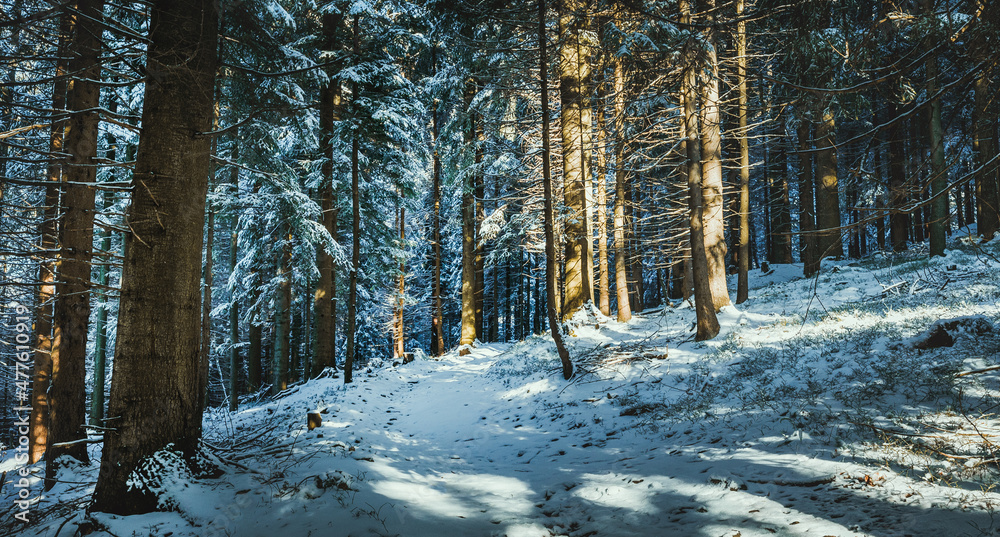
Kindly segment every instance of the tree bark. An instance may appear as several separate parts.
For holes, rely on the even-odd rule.
[[[989,241],[1000,229],[1000,163],[997,158],[998,154],[998,145],[996,137],[997,113],[996,98],[990,85],[989,70],[985,69],[974,81],[974,111],[973,120],[974,128],[973,151],[976,156],[977,171],[975,180],[976,214],[977,229],[980,236]]]
[[[97,169],[94,162],[97,150],[101,69],[100,60],[104,0],[80,0],[77,5],[72,48],[73,57],[68,61],[68,71],[73,74],[65,101],[69,112],[64,148],[70,156],[63,173],[62,208],[63,213],[59,233],[60,256],[53,317],[54,330],[51,351],[51,379],[48,391],[49,429],[45,486],[46,490],[53,486],[60,456],[68,455],[81,461],[89,461],[85,442],[57,447],[53,445],[86,438],[86,432],[82,428],[86,421],[86,370],[88,331],[90,312],[91,269],[95,202],[95,190],[87,186],[95,182]]]
[[[588,227],[587,186],[590,175],[589,165],[590,157],[591,106],[589,100],[591,69],[589,63],[589,47],[583,34],[589,30],[589,7],[581,0],[566,0],[562,3],[559,21],[559,30],[561,43],[559,67],[560,87],[562,148],[564,179],[564,201],[569,213],[565,225],[566,242],[564,283],[566,295],[562,310],[563,319],[568,319],[589,300],[593,300],[592,266],[593,260],[591,238],[587,235]]]
[[[826,102],[822,110],[817,111],[821,119],[816,125],[816,174],[815,207],[817,234],[816,243],[817,263],[823,258],[830,257],[838,259],[843,258],[843,247],[840,230],[842,224],[839,203],[839,189],[837,173],[837,159],[835,120],[831,103]]]
[[[441,222],[441,161],[439,151],[440,129],[437,105],[435,101],[432,114],[433,120],[433,160],[432,199],[433,206],[431,220],[433,239],[432,250],[433,254],[431,334],[431,355],[440,357],[444,352],[445,345],[444,340],[442,295],[442,245]]]
[[[706,39],[709,46],[706,52],[707,65],[703,72],[707,79],[702,82],[701,91],[703,101],[701,109],[701,150],[703,161],[701,187],[703,191],[701,201],[703,235],[711,297],[716,311],[731,304],[727,286],[725,260],[726,252],[721,147],[719,88],[718,63],[715,51],[716,41],[712,25],[714,21],[710,15]],[[714,12],[715,0],[709,0],[706,5],[710,13]]]
[[[931,159],[931,169],[930,194],[932,199],[930,208],[931,214],[929,225],[930,256],[943,256],[946,242],[946,229],[950,227],[947,191],[948,179],[944,151],[944,140],[941,113],[942,103],[939,97],[930,101],[928,130]],[[927,95],[932,96],[938,92],[938,64],[936,54],[931,54],[926,61]],[[924,8],[928,16],[933,16],[933,0],[923,0]]]
[[[360,173],[359,152],[359,134],[355,132],[352,139],[351,160],[352,223],[352,259],[349,280],[346,345],[344,373],[344,384],[351,383],[356,349],[357,299],[357,293],[358,273],[360,269],[360,198],[359,177]],[[359,15],[355,14],[353,20],[353,51],[356,64],[360,60],[360,38]],[[359,96],[360,85],[355,81],[353,94],[355,99]]]
[[[686,122],[684,132],[687,136],[686,145],[688,161],[689,216],[692,274],[696,314],[696,340],[700,341],[714,338],[720,330],[712,293],[709,264],[705,233],[705,175],[702,168],[702,146],[699,139],[698,88],[698,65],[695,61],[698,45],[689,37],[686,53],[688,62],[682,82],[684,117]],[[680,0],[682,22],[690,23],[691,18],[688,0]]]
[[[53,312],[56,293],[59,242],[60,186],[65,164],[59,159],[52,159],[48,165],[46,172],[45,206],[40,231],[40,248],[44,256],[39,265],[39,276],[38,307],[35,325],[37,340],[34,356],[30,423],[29,428],[29,462],[33,464],[42,458],[48,445],[49,425],[49,402],[48,392],[52,371],[51,353],[52,349]],[[58,115],[66,107],[68,49],[75,20],[67,11],[61,15],[57,50],[61,59],[56,62],[52,98],[54,116],[49,135],[49,150],[54,156],[62,152],[67,121]]]
[[[597,194],[596,207],[596,224],[598,240],[598,309],[606,316],[610,315],[610,288],[608,241],[607,190],[607,157],[606,144],[609,139],[603,111],[605,106],[601,104],[598,108],[596,122],[598,126],[599,145],[595,150],[597,170],[595,176]],[[606,97],[605,84],[601,84],[602,92],[599,102],[603,103]]]
[[[472,345],[477,336],[476,309],[476,283],[475,210],[474,183],[472,179],[472,173],[464,173],[463,188],[461,205],[462,227],[462,269],[461,292],[461,332],[459,346]],[[466,144],[470,146],[476,143],[476,137],[475,114],[471,108],[473,99],[475,95],[475,86],[474,81],[470,79],[466,84],[466,102],[469,125],[466,134]]]
[[[744,10],[745,0],[737,0],[736,11],[738,21],[736,41],[738,88],[738,121],[739,125],[737,134],[740,158],[739,173],[739,232],[737,261],[738,265],[738,283],[736,304],[740,304],[748,300],[748,278],[750,255],[750,200],[749,177],[749,149],[747,137],[748,122],[747,53],[746,23],[742,18]]]
[[[212,129],[218,22],[216,5],[208,0],[175,1],[157,0],[152,4],[145,94],[141,134],[134,174],[135,186],[127,221],[130,231],[126,239],[120,309],[110,401],[108,426],[114,428],[106,432],[101,466],[91,509],[125,515],[155,510],[157,498],[146,486],[136,486],[133,471],[144,465],[153,454],[171,444],[187,456],[193,458],[200,439],[203,409],[198,406],[199,291],[204,215],[210,165],[211,138],[199,134]]]
[[[568,352],[563,342],[558,318],[555,307],[556,286],[555,267],[556,254],[554,228],[553,193],[550,164],[549,113],[547,59],[547,38],[545,33],[546,17],[545,0],[539,0],[538,15],[539,62],[541,93],[542,138],[543,195],[544,201],[544,224],[546,260],[547,315],[551,333],[560,358],[564,379],[569,380],[573,375],[573,366]]]
[[[617,309],[617,321],[628,322],[631,318],[631,307],[628,290],[627,258],[626,251],[625,210],[626,196],[629,189],[624,161],[626,141],[625,136],[625,77],[624,64],[620,58],[614,57],[614,154],[615,196],[613,210],[613,225],[615,256],[615,278]]]
[[[291,312],[292,302],[291,298],[292,276],[291,262],[292,252],[292,237],[290,233],[286,233],[281,238],[281,248],[280,259],[277,274],[279,281],[276,291],[275,302],[275,313],[274,364],[272,370],[273,379],[271,389],[272,395],[276,395],[287,388],[289,380],[290,360],[290,348]]]
[[[805,111],[801,111],[799,115],[798,137],[800,164],[799,197],[800,245],[800,252],[805,277],[813,276],[819,269],[819,257],[817,253],[816,220],[815,216],[814,193],[813,164],[810,135],[812,131],[812,123]]]
[[[903,112],[897,103],[891,102],[890,107],[891,125],[888,132],[890,202],[890,240],[893,250],[897,252],[905,251],[908,246],[910,219],[909,213],[905,212],[909,197],[906,181],[905,169],[905,144],[904,140],[905,124],[901,116]]]

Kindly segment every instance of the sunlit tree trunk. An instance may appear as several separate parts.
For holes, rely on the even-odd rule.
[[[53,319],[54,330],[51,351],[51,381],[48,389],[49,429],[45,487],[50,489],[59,466],[56,460],[64,454],[82,461],[89,461],[85,443],[67,443],[86,438],[82,425],[86,422],[86,370],[88,330],[90,311],[91,268],[95,201],[95,190],[87,185],[95,182],[97,169],[94,162],[97,150],[101,69],[100,60],[104,0],[80,0],[77,5],[72,45],[68,71],[71,75],[66,100],[69,116],[64,142],[68,160],[63,172],[62,215],[59,231],[60,256]]]
[[[45,204],[39,232],[40,246],[43,257],[39,263],[39,274],[38,307],[35,325],[37,340],[34,356],[31,409],[29,432],[29,462],[34,463],[42,459],[47,446],[49,431],[48,391],[52,370],[51,354],[52,348],[53,313],[55,298],[55,285],[58,262],[58,245],[60,202],[59,184],[63,178],[63,159],[54,158],[49,162],[46,172]],[[61,59],[56,62],[52,98],[52,105],[55,116],[49,133],[49,150],[55,156],[62,152],[67,121],[59,116],[66,105],[66,80],[68,49],[75,18],[65,11],[61,16],[57,49]]]
[[[608,241],[607,188],[607,149],[606,145],[609,139],[604,116],[604,101],[606,84],[601,84],[602,94],[599,100],[602,104],[598,107],[596,122],[598,126],[598,147],[595,148],[596,162],[597,169],[595,175],[597,195],[596,206],[596,223],[598,242],[598,276],[597,280],[598,296],[598,308],[605,316],[610,315],[610,288]]]
[[[698,66],[695,62],[698,44],[689,38],[686,53],[688,62],[682,82],[684,115],[686,123],[683,131],[687,134],[688,180],[689,193],[691,262],[696,314],[696,340],[700,341],[714,338],[720,330],[712,294],[708,253],[706,247],[704,185],[706,176],[703,172],[698,109]],[[682,22],[690,22],[690,7],[687,0],[680,0]]]
[[[461,290],[461,332],[459,345],[471,345],[477,338],[476,308],[476,270],[475,258],[476,252],[475,221],[476,215],[475,208],[474,185],[472,174],[467,172],[463,176],[463,187],[461,205],[462,229],[462,267]],[[466,84],[466,101],[469,124],[466,133],[466,144],[471,146],[476,143],[475,115],[471,108],[473,99],[475,95],[475,83],[470,79]]]
[[[559,30],[561,43],[559,67],[561,112],[562,148],[564,179],[564,202],[569,212],[565,225],[566,242],[564,283],[566,295],[562,310],[563,318],[569,318],[587,301],[593,299],[592,267],[592,239],[587,234],[587,193],[590,174],[590,139],[591,123],[589,46],[585,34],[589,29],[589,8],[583,0],[564,0],[559,15]]]
[[[718,63],[715,51],[715,37],[711,25],[713,21],[710,15],[707,21],[709,24],[706,37],[709,47],[705,54],[708,62],[702,73],[706,78],[700,86],[702,96],[701,119],[701,154],[703,161],[701,186],[703,193],[701,201],[703,236],[711,296],[716,311],[723,307],[731,304],[727,286],[725,261],[726,253],[722,168]],[[716,0],[709,0],[706,7],[710,13],[714,12]]]
[[[439,151],[440,129],[437,106],[436,102],[433,109],[433,158],[432,198],[433,207],[431,217],[432,221],[433,245],[433,269],[431,331],[431,355],[440,357],[444,351],[443,307],[442,302],[442,260],[441,207],[441,161]]]
[[[146,82],[141,134],[134,172],[134,182],[123,264],[121,301],[107,423],[101,465],[91,510],[128,514],[152,511],[157,505],[157,497],[146,487],[136,485],[133,472],[151,455],[171,444],[188,457],[194,457],[200,439],[203,414],[198,391],[200,274],[205,205],[210,167],[211,138],[200,134],[212,128],[217,39],[217,5],[207,0],[173,1],[157,0],[152,3],[146,71],[158,74]]]
[[[628,286],[625,207],[628,188],[625,161],[625,78],[624,65],[621,59],[616,57],[614,61],[614,120],[615,124],[614,145],[615,198],[613,208],[613,225],[615,256],[615,278],[617,309],[617,321],[626,322],[631,319],[631,309]]]

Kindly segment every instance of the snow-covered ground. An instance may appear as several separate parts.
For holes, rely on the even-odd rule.
[[[25,529],[13,524],[13,508],[4,512],[0,527],[20,535],[72,535],[79,524],[96,536],[554,536],[739,536],[801,535],[946,536],[1000,534],[1000,494],[995,492],[1000,421],[996,419],[1000,370],[958,375],[996,365],[1000,348],[1000,244],[957,240],[946,257],[929,261],[920,253],[828,264],[816,279],[800,279],[801,266],[776,266],[766,274],[752,273],[750,300],[719,315],[724,332],[712,342],[693,342],[693,308],[684,304],[648,311],[625,324],[583,311],[569,325],[567,341],[578,371],[570,382],[562,379],[551,338],[536,336],[520,343],[479,345],[469,356],[449,355],[360,371],[351,386],[329,377],[297,386],[280,399],[242,406],[238,412],[212,411],[206,424],[206,437],[226,474],[199,480],[167,472],[161,484],[163,502],[173,511],[130,517],[95,514],[84,524],[84,510],[96,476],[96,465],[62,473],[63,482],[31,509],[44,520]],[[934,321],[981,315],[950,331],[952,347],[920,349]],[[323,426],[308,432],[305,414],[319,409]],[[3,510],[13,503],[10,483],[3,488]],[[0,470],[15,469],[9,457]]]

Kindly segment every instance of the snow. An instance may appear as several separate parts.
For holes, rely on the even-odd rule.
[[[477,343],[467,357],[456,353],[357,372],[351,386],[327,377],[294,387],[279,399],[243,405],[237,413],[214,409],[206,419],[206,438],[225,473],[219,478],[195,478],[175,469],[156,482],[163,498],[175,511],[127,517],[93,514],[90,535],[255,536],[341,535],[626,536],[914,535],[998,535],[995,449],[1000,423],[993,415],[1000,373],[955,374],[996,365],[1000,341],[1000,243],[980,244],[966,237],[940,258],[929,260],[921,253],[825,263],[817,277],[801,279],[801,265],[779,265],[751,274],[750,301],[719,312],[723,333],[711,342],[693,342],[694,309],[687,303],[648,310],[621,324],[588,306],[567,323],[566,340],[578,374],[564,382],[551,338],[537,335],[516,343]],[[94,463],[64,470],[56,487],[31,508],[44,519],[21,534],[54,536],[61,524],[79,525],[98,470]],[[956,331],[953,347],[919,350],[911,342],[938,320],[970,316],[988,320],[993,332]],[[320,410],[323,426],[308,432],[305,413]],[[17,471],[10,452],[0,471]],[[12,503],[11,489],[4,488],[4,506]],[[99,461],[100,444],[93,444],[91,456]]]

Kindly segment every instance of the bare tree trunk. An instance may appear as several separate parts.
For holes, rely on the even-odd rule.
[[[704,243],[711,297],[716,311],[731,304],[727,286],[725,261],[726,249],[725,242],[721,145],[718,63],[715,51],[716,42],[712,25],[713,21],[710,16],[706,39],[710,46],[707,52],[707,68],[702,73],[709,78],[703,82],[701,88],[702,98],[701,153],[704,160],[701,185],[703,192],[701,202],[703,233]],[[710,13],[714,11],[716,0],[708,0],[707,6]]]
[[[44,256],[39,265],[38,309],[35,326],[37,342],[34,354],[34,373],[32,387],[32,400],[29,431],[29,462],[33,464],[42,458],[48,445],[49,427],[49,401],[48,392],[52,371],[51,353],[52,349],[53,313],[56,296],[56,275],[58,264],[59,238],[60,188],[64,166],[61,158],[53,158],[48,165],[46,173],[45,205],[40,230],[40,246]],[[49,150],[54,156],[62,153],[67,121],[58,117],[66,106],[67,72],[67,60],[60,59],[56,63],[52,97],[54,116],[50,132]],[[61,15],[58,42],[59,58],[67,58],[69,54],[68,49],[75,19],[65,12]]]
[[[214,256],[214,224],[215,212],[208,201],[206,228],[205,257],[203,269],[201,324],[201,335],[199,361],[199,391],[201,399],[199,405],[203,408],[207,408],[207,395],[210,357],[212,342],[212,299]],[[209,181],[209,189],[213,188],[211,175]]]
[[[239,378],[242,370],[239,350],[240,334],[239,325],[240,307],[234,293],[231,293],[230,299],[229,322],[229,338],[230,342],[229,355],[229,366],[230,370],[229,389],[230,400],[229,405],[229,410],[234,411],[238,410]],[[238,240],[237,219],[234,214],[231,224],[230,247],[230,274],[235,273],[238,261]],[[238,192],[238,169],[234,166],[231,172],[231,181],[233,185],[234,191]],[[234,139],[234,154],[236,145],[236,141]]]
[[[905,149],[904,136],[905,130],[899,105],[893,102],[891,106],[891,125],[888,132],[890,203],[890,240],[894,251],[899,252],[907,249],[909,236],[910,216],[904,210],[909,198],[906,182],[905,167]]]
[[[51,380],[48,390],[49,428],[45,488],[53,487],[59,456],[68,455],[81,461],[89,461],[85,443],[62,444],[85,438],[87,434],[82,428],[86,421],[86,370],[88,330],[90,311],[91,268],[95,202],[95,190],[86,186],[95,182],[97,169],[95,165],[99,120],[98,114],[101,72],[100,60],[104,0],[79,0],[72,49],[74,55],[68,62],[68,71],[74,75],[65,101],[70,115],[65,136],[65,147],[70,157],[63,172],[62,217],[59,232],[60,257],[53,315],[54,331],[51,353]]]
[[[604,116],[604,92],[605,84],[601,84],[602,96],[599,100],[602,104],[598,107],[596,120],[598,127],[599,145],[595,149],[597,169],[595,176],[595,181],[597,186],[596,217],[598,240],[598,308],[605,316],[610,315],[610,280],[609,271],[607,197],[607,156],[606,145],[609,139]]]
[[[546,15],[545,0],[539,0],[538,34],[540,54],[539,58],[541,93],[542,127],[542,151],[544,202],[544,228],[545,232],[547,307],[549,326],[561,362],[564,379],[569,380],[573,375],[573,366],[568,352],[563,342],[557,314],[554,306],[556,293],[555,263],[556,255],[554,229],[553,194],[550,165],[549,114],[547,63],[547,40],[545,32]]]
[[[805,276],[811,276],[818,271],[819,259],[817,252],[816,225],[813,190],[814,185],[810,137],[812,123],[809,119],[807,113],[803,111],[800,115],[800,121],[798,129],[798,137],[800,164],[799,196],[800,244],[801,259],[803,263]]]
[[[327,367],[335,367],[335,317],[334,304],[336,292],[333,256],[322,246],[318,246],[317,265],[319,276],[313,299],[316,330],[316,341],[310,375],[316,377]],[[324,160],[321,169],[323,179],[319,189],[323,225],[332,237],[336,236],[337,215],[334,186],[333,139],[332,128],[339,119],[342,102],[342,90],[340,81],[333,79],[334,69],[331,65],[326,71],[330,81],[321,91],[320,109],[321,153]],[[324,50],[332,52],[337,48],[336,32],[343,22],[343,16],[339,13],[325,13],[323,17]]]
[[[975,95],[973,150],[977,158],[976,163],[979,168],[975,179],[976,209],[976,222],[979,235],[988,240],[993,238],[994,234],[1000,231],[1000,163],[997,158],[998,154],[998,145],[996,137],[997,111],[996,98],[990,84],[989,72],[985,70],[974,81]]]
[[[432,212],[433,254],[433,276],[431,331],[431,355],[440,357],[444,352],[445,345],[444,340],[442,296],[442,261],[441,208],[441,161],[438,147],[440,136],[440,128],[436,102],[433,109],[433,177],[432,190],[433,208]]]
[[[272,395],[279,393],[287,388],[289,381],[291,312],[292,300],[291,293],[292,281],[291,261],[292,251],[292,237],[290,233],[285,233],[281,238],[282,245],[278,270],[279,281],[275,298],[275,313],[274,360],[272,372],[272,382],[271,391]]]
[[[826,257],[843,258],[843,247],[840,230],[842,224],[839,203],[839,190],[837,174],[837,150],[835,144],[835,118],[831,108],[832,104],[828,100],[823,109],[818,111],[821,118],[816,127],[816,179],[815,198],[817,262]]]
[[[588,6],[582,0],[564,0],[559,19],[559,30],[561,43],[559,67],[563,166],[564,174],[564,200],[569,213],[565,226],[567,240],[565,252],[565,286],[566,296],[562,312],[564,320],[570,317],[587,301],[593,299],[592,266],[593,261],[591,237],[587,236],[587,185],[589,181],[591,110],[589,99],[591,71],[588,58],[589,47],[583,34],[589,30]]]
[[[625,210],[626,198],[629,187],[627,180],[625,165],[625,97],[625,78],[624,65],[621,59],[616,57],[614,61],[614,118],[615,126],[614,151],[615,195],[613,208],[615,260],[615,278],[617,309],[617,321],[628,322],[631,318],[631,308],[628,290],[627,259]]]
[[[360,268],[360,231],[359,144],[358,133],[355,132],[352,139],[351,160],[352,222],[352,261],[349,279],[346,346],[344,373],[344,380],[345,384],[351,383],[355,356],[356,325],[357,319],[357,281]],[[356,62],[360,61],[360,38],[359,15],[355,14],[353,21],[353,51]],[[355,81],[353,94],[355,99],[359,95],[360,85]]]
[[[157,0],[152,5],[147,71],[158,74],[146,83],[141,137],[134,172],[135,186],[128,218],[130,231],[126,239],[119,323],[108,414],[110,430],[105,432],[101,469],[95,490],[92,509],[126,515],[155,510],[158,500],[146,484],[137,483],[134,472],[153,454],[171,444],[188,457],[194,457],[200,439],[203,409],[198,406],[199,324],[199,289],[205,204],[210,168],[211,137],[196,135],[212,129],[217,40],[217,6],[207,0],[184,2]]]
[[[739,233],[737,261],[738,265],[738,286],[736,303],[740,304],[748,300],[748,276],[750,256],[750,200],[749,177],[749,149],[747,137],[748,119],[747,105],[748,101],[747,72],[747,43],[746,24],[742,17],[744,10],[745,0],[737,0],[736,11],[738,20],[736,42],[738,89],[738,121],[739,125],[737,135],[740,155],[739,184]]]
[[[688,160],[688,179],[690,214],[690,235],[692,276],[695,302],[697,331],[696,340],[700,341],[714,338],[720,330],[713,299],[709,271],[708,253],[706,247],[704,224],[705,212],[704,208],[705,178],[702,167],[702,146],[699,139],[699,117],[697,105],[698,93],[697,64],[693,61],[697,55],[696,50],[687,50],[688,64],[682,83],[684,115],[686,122],[684,131],[688,136],[686,145]],[[687,0],[680,0],[682,22],[690,22],[690,8]],[[688,47],[698,46],[689,41]]]
[[[931,169],[930,194],[932,198],[930,210],[931,216],[929,223],[930,256],[943,256],[946,242],[946,228],[950,228],[947,191],[948,179],[944,151],[944,140],[941,113],[941,98],[935,98],[930,102],[928,131],[931,157]],[[936,54],[931,54],[926,61],[927,95],[932,96],[938,92],[938,64]],[[928,16],[933,16],[933,0],[923,0],[924,8]]]
[[[461,207],[462,221],[462,269],[461,292],[461,334],[459,344],[461,346],[473,344],[477,336],[476,309],[476,265],[475,261],[476,249],[475,244],[476,240],[474,182],[471,174],[465,173],[463,183],[463,191]],[[476,144],[476,136],[475,115],[471,108],[473,99],[475,95],[475,85],[473,81],[469,80],[466,87],[466,100],[469,124],[466,133],[466,145]],[[460,353],[468,353],[464,348]]]
[[[397,312],[394,348],[394,355],[406,364],[411,360],[406,358],[405,345],[404,311],[405,283],[405,264],[401,257],[399,264],[399,269],[397,293]],[[399,247],[401,251],[405,248],[405,208],[401,207],[398,211],[398,219]]]

